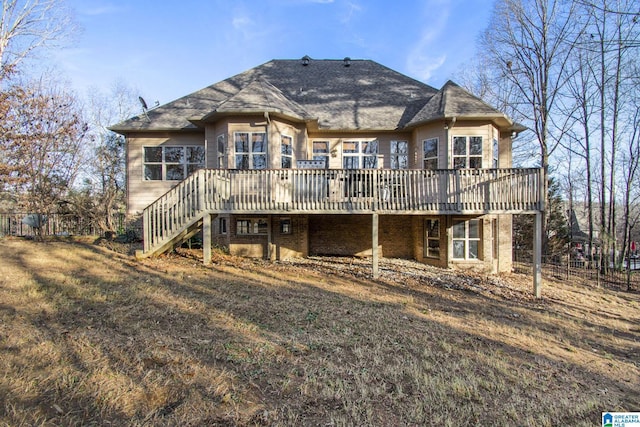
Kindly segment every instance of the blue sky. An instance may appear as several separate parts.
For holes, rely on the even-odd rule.
[[[306,55],[316,59],[370,59],[438,88],[454,75],[474,55],[478,34],[486,28],[494,0],[181,0],[67,0],[83,30],[69,47],[56,51],[54,56],[55,66],[81,95],[92,87],[106,90],[119,80],[134,88],[151,104],[157,101],[165,103],[273,59],[296,59]]]

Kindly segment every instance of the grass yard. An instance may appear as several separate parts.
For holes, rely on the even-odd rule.
[[[142,261],[88,242],[36,242],[3,238],[0,249],[0,425],[13,426],[287,426],[291,425],[334,426],[600,426],[601,411],[640,411],[640,294],[546,281],[541,301],[532,298],[531,277],[512,274],[494,277],[466,275],[399,260],[381,260],[381,278],[373,281],[368,259],[323,258],[277,263],[237,258],[215,253],[213,266],[205,267],[193,251]]]

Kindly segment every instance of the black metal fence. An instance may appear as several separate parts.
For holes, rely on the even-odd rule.
[[[543,277],[553,278],[561,280],[578,280],[590,285],[628,291],[640,291],[640,259],[631,259],[626,262],[622,269],[616,269],[613,265],[605,270],[598,268],[599,262],[573,258],[568,255],[542,256],[542,271]],[[514,271],[518,273],[530,274],[532,270],[532,253],[525,251],[514,251],[513,264]]]
[[[55,214],[44,215],[40,229],[40,235],[45,236],[89,235],[101,235],[103,230],[93,221],[73,215]],[[0,213],[0,237],[9,236],[35,236],[36,230],[33,226],[29,225],[29,216],[35,216],[25,213]],[[113,222],[118,233],[124,233],[126,227],[125,216],[122,212],[114,215]]]

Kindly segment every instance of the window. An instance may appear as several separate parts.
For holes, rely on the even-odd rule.
[[[288,169],[292,168],[293,151],[292,146],[292,137],[288,136],[282,135],[281,140],[281,168]]]
[[[226,218],[220,218],[219,221],[219,234],[226,234],[227,232],[227,222]]]
[[[497,138],[493,138],[493,145],[492,149],[493,161],[492,167],[494,168],[498,168],[499,164],[499,149],[498,142]]]
[[[329,164],[329,141],[313,141],[313,160],[323,160],[325,163],[325,168],[328,168]]]
[[[202,146],[157,146],[153,147],[143,147],[143,158],[144,169],[143,174],[144,180],[160,180],[177,181],[182,180],[198,169],[203,168],[205,163],[205,148]]]
[[[459,259],[473,260],[479,258],[480,238],[480,220],[476,219],[466,221],[464,220],[454,220],[453,225],[453,259]]]
[[[234,134],[235,156],[235,169],[267,169],[267,147],[266,134],[263,132],[238,132]]]
[[[408,169],[408,141],[401,141],[391,140],[391,152],[390,161],[391,169]]]
[[[291,220],[290,218],[282,218],[280,221],[280,233],[283,234],[290,234],[292,233]]]
[[[426,219],[424,229],[425,235],[425,239],[424,256],[431,258],[440,258],[440,225],[438,219]]]
[[[343,169],[373,169],[377,168],[378,141],[376,139],[371,141],[347,141],[343,142]]]
[[[453,165],[454,169],[462,169],[467,168],[476,169],[482,167],[482,136],[455,136],[453,139]]]
[[[217,137],[217,167],[220,169],[226,169],[227,167],[226,147],[225,140],[225,135],[222,134]]]
[[[258,218],[254,219],[238,219],[236,223],[236,234],[240,235],[267,234],[268,228],[268,223],[266,219],[262,218]]]
[[[438,168],[438,144],[439,142],[438,138],[431,138],[423,141],[423,168],[426,170],[434,170]]]

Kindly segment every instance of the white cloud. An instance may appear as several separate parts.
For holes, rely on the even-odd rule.
[[[451,29],[447,30],[447,26],[450,10],[446,1],[435,0],[430,2],[425,7],[425,17],[429,17],[424,22],[429,22],[417,41],[410,50],[406,62],[409,73],[425,81],[430,79],[434,73],[444,64],[447,59],[447,52],[440,52],[447,47],[446,43],[442,41],[438,42],[439,39],[446,38],[446,31],[451,31]],[[433,12],[438,10],[437,14]]]
[[[342,16],[340,20],[342,24],[346,24],[350,23],[354,16],[363,10],[362,5],[361,7],[358,3],[351,1],[349,1],[346,5],[346,13]]]
[[[234,28],[241,31],[245,31],[245,30],[248,26],[252,25],[253,21],[249,18],[245,16],[240,16],[238,17],[234,17],[232,20],[232,24]]]
[[[118,13],[123,11],[125,7],[117,6],[111,3],[106,3],[94,5],[89,6],[84,3],[79,6],[77,6],[77,10],[80,15],[89,16],[99,16]]]

